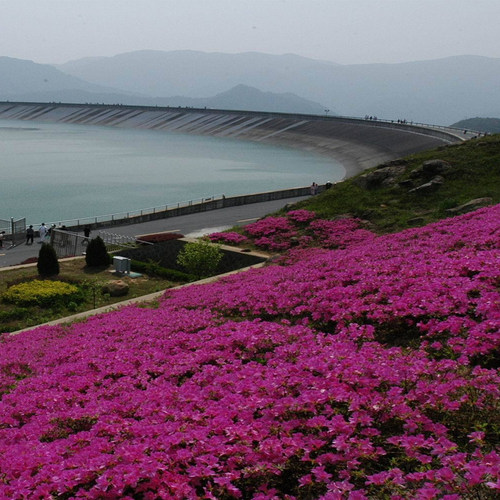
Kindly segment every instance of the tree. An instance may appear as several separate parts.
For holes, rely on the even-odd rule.
[[[97,236],[96,238],[91,239],[87,246],[85,258],[87,266],[92,267],[108,266],[110,263],[110,258],[107,252],[105,244],[101,237]]]
[[[219,246],[203,241],[198,242],[191,242],[187,243],[177,256],[177,264],[185,268],[187,272],[192,274],[200,278],[207,277],[215,274],[218,266],[223,257],[223,253]]]
[[[39,253],[38,258],[37,267],[39,275],[45,277],[54,276],[59,274],[60,269],[58,260],[57,255],[54,249],[50,244],[46,243],[42,243]]]

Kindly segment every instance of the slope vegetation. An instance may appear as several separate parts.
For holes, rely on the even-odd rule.
[[[356,218],[321,219],[312,211],[297,209],[247,225],[243,234],[212,235],[244,245],[252,244],[284,253],[267,266],[211,283],[169,291],[158,302],[147,307],[131,306],[75,324],[40,328],[14,336],[3,335],[0,350],[0,497],[18,500],[26,498],[76,498],[177,499],[196,498],[381,499],[497,498],[500,487],[500,357],[500,204],[385,236],[376,234]]]
[[[472,140],[456,145],[447,146],[423,152],[380,165],[357,176],[335,185],[329,190],[297,206],[314,211],[321,217],[331,218],[347,214],[369,221],[378,232],[394,231],[439,220],[466,211],[483,204],[500,203],[500,134]],[[459,209],[463,205],[479,198],[478,204]]]

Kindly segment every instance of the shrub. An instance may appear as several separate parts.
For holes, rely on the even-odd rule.
[[[239,233],[235,232],[218,232],[207,235],[211,242],[221,242],[231,244],[236,244],[246,243],[249,241],[247,237]]]
[[[131,269],[136,272],[141,272],[151,276],[155,276],[167,279],[172,281],[183,282],[195,281],[197,278],[196,276],[173,269],[166,268],[151,260],[144,262],[135,260],[131,260]]]
[[[256,222],[247,225],[244,229],[245,233],[254,238],[254,244],[258,247],[274,251],[283,251],[288,249],[292,246],[292,242],[297,238],[298,234],[295,227],[292,222],[283,217],[267,217]]]
[[[215,274],[221,260],[222,260],[223,254],[219,246],[204,241],[187,243],[179,253],[177,259],[177,263],[186,269],[190,273],[198,277],[198,278],[207,277]]]
[[[107,252],[106,246],[104,242],[101,237],[97,236],[96,238],[92,238],[87,247],[85,259],[86,263],[89,267],[93,267],[108,266],[111,260]]]
[[[19,306],[40,306],[47,307],[66,304],[71,301],[76,302],[81,302],[82,298],[82,294],[76,286],[65,282],[48,280],[35,280],[22,283],[13,286],[3,293],[2,298],[5,302],[12,303]]]
[[[308,223],[313,220],[316,216],[315,212],[310,211],[301,209],[289,211],[286,215],[288,219],[296,223]]]
[[[59,264],[56,253],[54,249],[50,244],[46,243],[42,243],[39,253],[37,264],[38,273],[42,276],[54,276],[59,274]]]
[[[29,313],[29,309],[21,307],[17,307],[11,310],[0,311],[0,322],[5,322],[9,321],[22,319],[26,317]]]

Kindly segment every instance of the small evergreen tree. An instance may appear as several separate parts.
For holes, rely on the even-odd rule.
[[[215,274],[219,264],[223,257],[222,250],[216,245],[203,241],[198,242],[191,242],[187,243],[177,256],[177,264],[183,267],[190,273],[200,278],[207,277]]]
[[[101,237],[97,236],[96,238],[91,239],[87,246],[85,259],[86,263],[89,267],[93,267],[108,266],[110,262],[110,258],[107,252],[105,244]]]
[[[60,270],[58,259],[56,253],[54,249],[50,244],[43,242],[39,252],[37,266],[38,272],[40,276],[46,277],[58,275]]]

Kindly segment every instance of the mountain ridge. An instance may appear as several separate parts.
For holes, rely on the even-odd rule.
[[[97,85],[64,73],[49,65],[40,65],[31,61],[2,57],[0,61],[0,99],[12,101],[45,102],[96,103],[154,106],[178,106],[220,108],[256,111],[287,112],[310,114],[322,114],[325,106],[290,93],[281,93],[263,92],[256,88],[240,84],[208,97],[188,97],[184,96],[156,97],[134,92]]]
[[[81,64],[74,60],[70,66],[62,64],[58,68],[91,82],[136,92],[140,90],[158,96],[183,95],[187,97],[206,97],[217,94],[241,83],[268,92],[291,93],[322,104],[327,108],[334,109],[341,115],[354,116],[374,115],[379,117],[448,125],[468,116],[495,115],[500,108],[500,97],[497,90],[500,79],[500,59],[482,56],[468,55],[400,63],[341,65],[298,56],[264,54],[256,52],[236,54],[189,51],[136,51]]]
[[[500,116],[500,95],[497,90],[500,80],[500,58],[468,55],[400,63],[343,65],[290,54],[277,55],[254,52],[235,54],[215,52],[210,53],[190,50],[172,51],[139,50],[108,57],[88,57],[53,66],[4,57],[0,59],[0,99],[64,101],[70,98],[75,102],[98,102],[143,105],[228,107],[232,109],[322,114],[324,110],[330,109],[343,116],[376,116],[380,118],[447,125],[471,116]],[[252,102],[241,87],[239,96],[223,95],[240,85],[260,91],[259,98]]]

